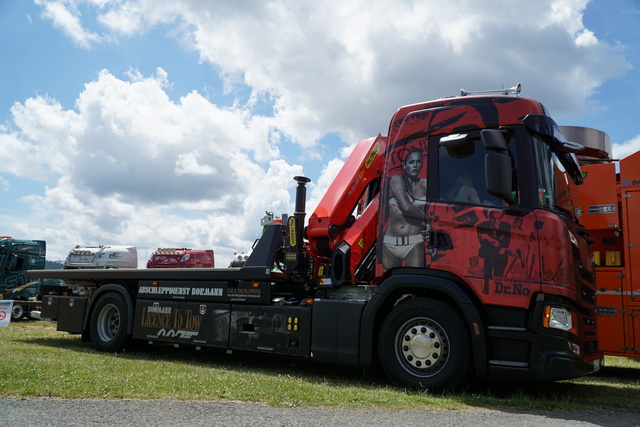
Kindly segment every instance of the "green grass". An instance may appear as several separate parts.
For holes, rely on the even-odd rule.
[[[56,331],[52,323],[40,321],[13,322],[0,331],[0,396],[27,397],[130,399],[221,400],[253,402],[277,406],[306,406],[336,408],[365,408],[431,410],[464,409],[474,407],[519,410],[586,410],[599,411],[638,410],[640,406],[640,359],[606,357],[605,368],[598,374],[573,380],[550,383],[504,383],[470,384],[462,392],[433,395],[427,392],[400,389],[388,385],[383,377],[375,375],[363,376],[359,370],[330,366],[254,353],[235,353],[230,355],[221,350],[196,350],[190,347],[176,348],[165,346],[143,347],[139,350],[115,354],[97,352],[90,343],[83,343],[78,336]]]

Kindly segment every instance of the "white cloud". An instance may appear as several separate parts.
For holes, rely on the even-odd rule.
[[[302,173],[301,168],[277,159],[277,151],[268,131],[272,125],[267,117],[249,115],[243,110],[218,108],[194,92],[173,103],[163,90],[166,74],[144,78],[137,73],[132,81],[124,81],[103,70],[95,81],[87,83],[77,102],[77,112],[67,111],[48,98],[34,98],[13,107],[14,121],[21,130],[12,134],[0,133],[1,149],[13,153],[12,166],[4,165],[0,171],[17,175],[23,170],[42,171],[32,175],[52,185],[43,194],[24,197],[22,201],[31,205],[35,216],[31,224],[23,223],[25,235],[41,234],[50,242],[66,242],[69,248],[49,245],[50,257],[64,257],[67,250],[75,244],[132,244],[149,250],[154,246],[190,246],[211,247],[221,251],[221,262],[227,262],[235,251],[248,251],[252,242],[259,234],[259,220],[266,210],[286,213],[290,202],[287,188],[293,188],[292,175]],[[39,164],[40,168],[31,168],[30,163]]]
[[[640,150],[640,134],[630,140],[622,143],[616,143],[612,144],[612,157],[616,159],[621,159]]]
[[[35,145],[27,141],[20,139],[20,137],[14,133],[0,133],[0,164],[0,173],[13,175],[21,178],[30,177],[43,180],[51,176],[43,167],[38,158]],[[6,179],[2,179],[2,183],[5,187],[9,184]],[[28,168],[23,167],[30,164]]]
[[[143,252],[158,246],[214,247],[221,266],[237,251],[247,251],[260,230],[259,221],[265,210],[279,214],[292,211],[293,175],[302,175],[312,159],[324,167],[310,186],[309,214],[321,198],[353,145],[359,139],[386,133],[391,114],[402,105],[455,94],[459,89],[480,90],[523,83],[523,95],[539,99],[560,119],[593,107],[589,96],[605,81],[626,71],[629,66],[618,47],[601,42],[581,19],[588,0],[548,0],[532,2],[501,0],[444,2],[437,0],[326,1],[313,3],[290,0],[273,1],[129,0],[36,0],[45,18],[83,49],[116,41],[122,42],[159,27],[197,53],[202,62],[210,65],[232,97],[238,88],[252,92],[228,108],[215,104],[195,90],[174,101],[169,95],[172,77],[159,67],[151,77],[137,71],[134,63],[124,79],[105,69],[78,94],[74,110],[64,109],[54,98],[36,97],[14,105],[12,112],[17,132],[0,128],[0,154],[13,161],[0,166],[0,184],[7,189],[28,165],[33,179],[44,181],[49,186],[46,192],[25,197],[38,218],[16,224],[30,237],[37,228],[50,243],[49,253],[62,257],[73,244],[134,244]],[[318,144],[329,133],[344,138],[343,149]],[[294,162],[290,142],[307,156]],[[263,100],[269,112],[257,114],[254,106]]]
[[[212,166],[200,164],[198,159],[200,155],[196,150],[191,152],[182,154],[179,154],[176,162],[176,166],[175,171],[178,176],[186,174],[205,175],[211,175],[215,173],[216,169]]]
[[[90,48],[93,44],[101,42],[101,37],[97,34],[86,30],[81,21],[82,17],[74,1],[65,1],[63,0],[57,1],[35,0],[35,3],[43,7],[42,16],[52,21],[54,27],[59,29],[66,35],[82,48]]]
[[[588,99],[602,82],[627,70],[628,66],[619,50],[598,40],[582,21],[582,14],[589,0],[551,0],[516,3],[506,0],[444,2],[433,0],[326,1],[318,3],[301,3],[296,0],[231,2],[173,1],[130,1],[98,2],[97,18],[109,31],[104,37],[127,37],[158,25],[164,25],[170,34],[190,44],[204,62],[214,65],[232,92],[236,82],[242,82],[258,95],[273,97],[275,118],[279,132],[306,149],[312,149],[325,132],[338,131],[350,142],[385,130],[388,118],[396,108],[404,104],[454,94],[461,87],[471,90],[491,89],[523,83],[524,95],[540,99],[555,115],[566,116],[590,107]],[[65,3],[70,11],[77,9],[74,0]]]

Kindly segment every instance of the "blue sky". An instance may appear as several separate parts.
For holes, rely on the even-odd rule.
[[[260,232],[259,221],[265,211],[292,212],[293,175],[310,176],[308,211],[314,207],[356,140],[386,132],[391,114],[402,105],[457,94],[460,89],[483,90],[523,83],[523,95],[543,102],[559,124],[593,127],[609,133],[617,158],[640,149],[638,69],[640,65],[640,0],[542,0],[534,2],[502,0],[443,2],[432,0],[333,1],[304,4],[298,1],[239,1],[27,0],[0,2],[0,55],[4,60],[0,72],[0,216],[3,235],[47,240],[50,260],[62,259],[75,244],[135,244],[142,260],[156,247],[214,248],[219,265],[225,266],[235,252],[247,251]]]
[[[640,133],[640,129],[637,125],[637,119],[640,109],[640,1],[636,0],[613,1],[601,0],[589,2],[584,14],[584,25],[595,33],[598,39],[620,49],[629,66],[626,72],[606,80],[596,89],[590,100],[601,107],[589,113],[566,118],[564,123],[579,126],[592,127],[606,132],[611,138],[613,144],[624,144],[636,139],[635,144],[631,144],[628,148],[618,150],[618,157],[629,154],[640,148],[638,137]]]

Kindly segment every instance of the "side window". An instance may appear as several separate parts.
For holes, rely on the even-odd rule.
[[[478,132],[478,135],[458,134],[441,137],[438,149],[439,159],[439,199],[448,202],[464,204],[502,207],[505,203],[500,199],[492,195],[486,190],[485,175],[485,157],[490,151],[485,149]],[[509,153],[512,159],[514,193],[517,198],[517,181],[515,165],[515,139],[509,142]]]
[[[354,209],[353,208],[352,216],[356,219],[360,217],[380,190],[380,179],[376,178],[370,183],[367,186],[358,200]]]

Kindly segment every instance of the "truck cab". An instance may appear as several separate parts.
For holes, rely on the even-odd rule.
[[[132,246],[110,245],[84,246],[77,244],[68,254],[63,265],[63,269],[108,269],[131,268],[137,268],[137,249]]]
[[[150,255],[146,268],[214,268],[214,254],[213,250],[194,249],[184,248],[159,248]]]
[[[0,236],[0,299],[14,300],[12,311],[12,320],[20,320],[25,316],[30,316],[32,310],[35,306],[35,300],[43,280],[26,278],[23,274],[25,270],[40,270],[45,268],[46,242],[39,240],[26,240],[14,239],[9,236]]]
[[[342,290],[364,285],[372,293],[363,316],[371,310],[371,328],[363,327],[364,342],[375,347],[388,375],[404,382],[429,382],[455,364],[459,373],[470,367],[448,351],[454,340],[467,341],[475,357],[473,370],[481,376],[499,379],[542,379],[575,377],[597,370],[602,357],[596,336],[594,269],[587,234],[576,215],[571,189],[582,183],[582,175],[575,154],[583,147],[567,140],[541,103],[517,96],[470,95],[401,107],[391,120],[388,135],[361,141],[314,213],[310,217],[307,232],[319,289]],[[462,333],[456,333],[456,318],[466,325]],[[423,314],[430,311],[441,313],[432,317]]]

